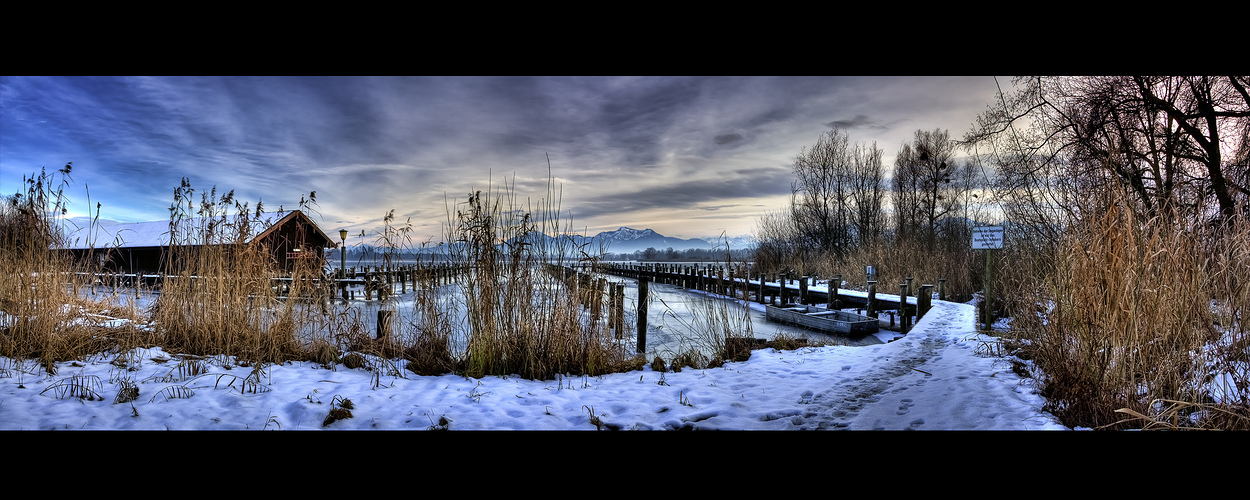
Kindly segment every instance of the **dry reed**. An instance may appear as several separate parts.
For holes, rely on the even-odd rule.
[[[1048,407],[1068,425],[1119,429],[1172,421],[1177,428],[1221,427],[1246,428],[1248,403],[1247,330],[1241,319],[1249,306],[1245,269],[1250,269],[1250,231],[1242,218],[1215,229],[1207,227],[1177,228],[1136,217],[1133,212],[1114,204],[1101,216],[1087,218],[1061,242],[1052,272],[1034,287],[1030,299],[1042,309],[1020,313],[1013,320],[1013,333],[1026,342],[1025,356],[1033,360],[1043,375],[1042,392],[1048,399]],[[1230,413],[1244,418],[1222,418]]]
[[[94,267],[91,263],[75,261],[71,255],[61,250],[65,245],[64,236],[69,222],[64,218],[68,201],[63,189],[70,184],[71,165],[52,173],[44,171],[25,179],[24,190],[9,197],[0,208],[0,355],[12,359],[37,359],[51,372],[55,362],[78,358],[110,347],[115,342],[111,337],[119,328],[102,326],[91,319],[102,317],[116,307],[105,297],[95,295]]]
[[[159,293],[151,312],[165,348],[197,355],[228,355],[252,363],[271,363],[306,357],[313,340],[296,337],[318,312],[281,297],[314,296],[311,279],[320,277],[321,269],[299,259],[290,273],[289,290],[281,293],[272,278],[280,275],[266,243],[251,240],[262,222],[263,208],[259,203],[254,212],[233,199],[233,191],[218,197],[215,189],[202,195],[197,209],[193,201],[194,191],[185,180],[175,192],[175,201],[171,208],[170,235],[171,243],[165,254],[166,271],[163,275]],[[197,241],[199,245],[177,245],[172,242]]]
[[[568,223],[559,218],[559,191],[549,178],[547,194],[536,206],[522,206],[513,187],[507,186],[498,194],[491,191],[473,193],[453,211],[449,207],[449,234],[454,262],[467,270],[458,280],[466,313],[467,346],[460,364],[465,375],[472,377],[515,374],[525,378],[548,379],[560,374],[593,375],[607,373],[628,365],[630,359],[608,333],[603,322],[586,318],[575,282],[570,284],[543,269],[547,265],[564,266],[586,250],[572,247],[571,238],[546,239],[545,235],[569,234]]]

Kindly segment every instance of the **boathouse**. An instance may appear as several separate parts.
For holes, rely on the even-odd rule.
[[[303,212],[295,210],[258,215],[240,215],[211,218],[190,218],[181,220],[112,224],[95,224],[68,232],[64,249],[77,259],[98,264],[106,271],[150,273],[164,273],[172,269],[171,260],[183,250],[212,245],[242,245],[259,246],[270,255],[276,270],[289,272],[301,261],[311,258],[314,268],[325,269],[325,248],[333,248],[338,245]]]

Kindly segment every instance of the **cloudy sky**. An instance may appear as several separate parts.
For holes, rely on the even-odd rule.
[[[100,202],[103,219],[127,222],[167,220],[175,189],[185,177],[197,193],[216,188],[252,205],[261,200],[267,211],[293,207],[315,191],[319,225],[331,235],[341,228],[373,235],[389,210],[402,222],[412,220],[414,242],[441,240],[449,209],[473,191],[512,185],[521,204],[547,198],[548,171],[560,189],[560,224],[591,235],[625,226],[682,238],[750,235],[763,212],[783,207],[790,193],[793,158],[833,125],[849,132],[852,142],[877,143],[891,165],[896,150],[918,130],[948,129],[952,137],[961,137],[1009,79],[991,77],[38,77],[0,76],[0,195],[18,193],[24,176],[73,163],[70,216],[83,215]]]

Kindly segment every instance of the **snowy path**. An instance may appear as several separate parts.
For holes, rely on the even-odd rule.
[[[1005,361],[977,355],[977,348],[984,346],[975,330],[975,311],[974,306],[938,301],[931,312],[906,336],[888,344],[858,348],[872,352],[867,356],[858,356],[839,366],[830,388],[820,392],[806,391],[801,394],[802,413],[790,420],[794,429],[916,430],[928,428],[945,429],[1050,429],[1063,427],[1036,410],[1043,402],[1010,368]]]

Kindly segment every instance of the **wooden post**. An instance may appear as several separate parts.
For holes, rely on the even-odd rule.
[[[743,280],[741,288],[742,296],[742,300],[745,302],[749,302],[750,290],[750,285],[749,281],[750,275],[750,270],[744,267],[743,272],[744,273]]]
[[[946,278],[940,278],[938,288],[939,300],[944,301],[946,300],[945,286]]]
[[[931,309],[932,295],[932,288],[935,286],[931,284],[922,284],[917,293],[918,310],[917,311],[917,320],[924,315]]]
[[[766,277],[765,273],[761,273],[757,276],[759,283],[757,295],[757,301],[762,304],[766,303],[765,285]]]
[[[840,286],[842,279],[842,274],[838,274],[829,282],[828,291],[829,289],[828,300],[828,309],[833,310],[840,309],[840,299],[838,298]]]
[[[640,354],[645,354],[646,346],[647,318],[648,277],[644,276],[638,279],[637,320],[637,352]]]
[[[616,306],[617,289],[614,284],[608,284],[608,328],[613,330],[617,339],[621,339],[622,335],[617,327],[617,317],[618,313]]]
[[[909,286],[907,283],[903,283],[899,285],[900,287],[900,296],[899,294],[900,304],[899,309],[901,318],[900,323],[900,328],[903,333],[907,333],[910,328],[911,321],[910,316],[909,307],[907,303],[908,291]]]
[[[603,290],[606,280],[605,278],[598,278],[595,286],[593,290],[593,296],[590,301],[591,311],[591,318],[592,324],[597,322],[600,318],[602,313]]]
[[[867,281],[868,295],[866,311],[866,315],[876,318],[878,317],[876,310],[875,298],[876,296],[876,281],[869,280],[871,281]]]
[[[619,283],[615,285],[615,300],[616,318],[614,327],[616,328],[616,334],[618,339],[623,338],[623,328],[624,322],[623,318],[624,314],[624,283]]]
[[[380,339],[388,336],[390,332],[390,321],[394,311],[392,310],[379,310],[377,318],[376,337]]]
[[[987,251],[986,266],[985,301],[983,308],[985,329],[987,331],[991,330],[994,319],[993,316],[993,258],[994,251],[990,247]]]
[[[779,287],[779,302],[783,307],[786,303],[787,296],[786,283],[788,276],[787,274],[783,273],[780,275],[778,283]]]

